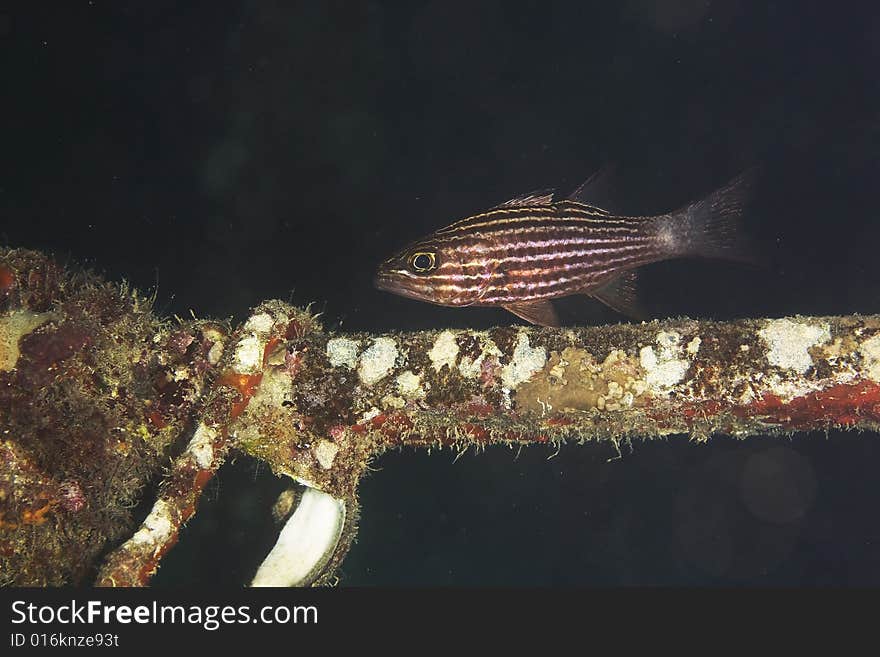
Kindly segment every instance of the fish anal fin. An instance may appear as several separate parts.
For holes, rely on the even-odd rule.
[[[533,324],[549,327],[559,327],[559,322],[558,317],[551,301],[547,300],[537,300],[535,301],[521,302],[513,304],[503,305],[505,309],[519,317]]]
[[[637,276],[637,271],[629,271],[615,278],[598,288],[590,290],[585,293],[617,311],[631,318],[641,320],[647,319],[649,316],[643,307],[638,297]]]
[[[555,189],[543,189],[527,193],[506,201],[492,208],[493,209],[524,207],[538,205],[548,205],[553,202],[553,197],[555,193]]]

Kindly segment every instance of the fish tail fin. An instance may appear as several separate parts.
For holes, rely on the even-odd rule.
[[[730,260],[758,265],[763,259],[753,243],[745,235],[742,229],[743,212],[751,196],[756,180],[756,169],[749,169],[709,195],[674,212],[657,218],[657,234],[673,256],[706,258]]]

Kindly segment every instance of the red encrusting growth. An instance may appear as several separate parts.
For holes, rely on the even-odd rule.
[[[261,373],[250,375],[238,373],[234,371],[228,371],[222,375],[218,380],[218,385],[223,385],[234,388],[240,394],[240,399],[232,404],[230,411],[230,418],[234,419],[238,417],[243,413],[257,389],[262,380],[263,374]]]
[[[247,407],[262,381],[263,375],[262,371],[256,374],[242,374],[233,370],[229,370],[221,375],[217,384],[234,388],[240,395],[239,401],[233,403],[230,412],[230,419],[237,419]],[[262,365],[264,369],[269,356],[280,342],[280,338],[274,337],[267,341],[263,351]]]
[[[152,410],[147,413],[147,418],[150,423],[159,430],[163,429],[168,426],[168,422],[166,420],[158,410]]]
[[[489,404],[477,402],[467,404],[466,409],[469,414],[479,417],[488,417],[497,413],[497,408]]]
[[[678,428],[682,422],[690,430],[699,429],[702,425],[713,424],[725,431],[734,419],[750,421],[770,429],[799,431],[825,428],[829,426],[851,427],[871,422],[880,423],[880,385],[871,381],[861,381],[854,384],[839,384],[787,400],[775,393],[768,393],[747,403],[737,404],[727,404],[714,400],[678,403],[673,409],[664,405],[645,409],[645,414],[661,428],[670,427]]]
[[[0,295],[7,295],[15,283],[15,275],[11,269],[4,265],[0,265]]]
[[[569,426],[574,424],[574,419],[568,418],[561,416],[555,416],[550,418],[546,422],[546,424],[553,427]]]
[[[736,414],[741,417],[753,417],[768,425],[801,430],[826,427],[830,424],[845,427],[868,421],[880,422],[880,385],[870,381],[863,381],[856,384],[843,384],[793,399],[787,402],[775,395],[769,394],[747,406],[736,409]]]
[[[295,319],[291,319],[288,324],[283,337],[288,340],[301,339],[306,334],[307,330],[303,325],[303,323]],[[279,340],[274,339],[276,343]]]
[[[462,428],[469,438],[482,442],[486,441],[488,439],[489,435],[488,431],[483,427],[473,423],[467,422],[462,424]]]

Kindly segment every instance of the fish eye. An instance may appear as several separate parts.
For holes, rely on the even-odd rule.
[[[410,257],[409,262],[410,266],[415,272],[424,273],[436,268],[436,255],[432,252],[415,252]]]

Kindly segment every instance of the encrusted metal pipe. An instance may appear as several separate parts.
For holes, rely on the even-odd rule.
[[[302,483],[341,496],[351,494],[367,460],[391,447],[512,443],[544,443],[559,440],[620,440],[635,436],[645,439],[683,432],[700,441],[716,433],[743,436],[837,427],[875,429],[880,415],[880,317],[802,317],[714,322],[685,319],[583,328],[549,329],[506,327],[485,331],[451,330],[412,333],[328,335],[318,332],[278,345],[285,353],[264,371],[263,382],[242,414],[231,426],[236,446]]]
[[[512,326],[481,331],[445,330],[377,335],[326,333],[311,314],[278,301],[265,302],[235,331],[213,322],[163,322],[153,317],[143,299],[125,289],[58,269],[42,253],[0,251],[0,420],[5,434],[0,451],[0,554],[6,583],[53,584],[78,581],[104,548],[115,547],[99,572],[99,584],[144,586],[178,536],[180,527],[195,513],[200,493],[231,450],[250,455],[305,488],[286,505],[287,524],[253,584],[308,584],[330,582],[356,533],[358,483],[369,463],[388,448],[540,443],[662,437],[676,432],[702,442],[713,434],[772,435],[832,427],[877,430],[880,419],[880,316],[798,317],[717,322],[682,319],[596,327],[545,329]],[[173,455],[151,512],[136,530],[131,528],[130,509],[143,484]],[[44,538],[40,545],[28,539],[35,530]],[[55,458],[56,444],[64,448],[65,459]],[[63,422],[53,409],[68,408]]]

